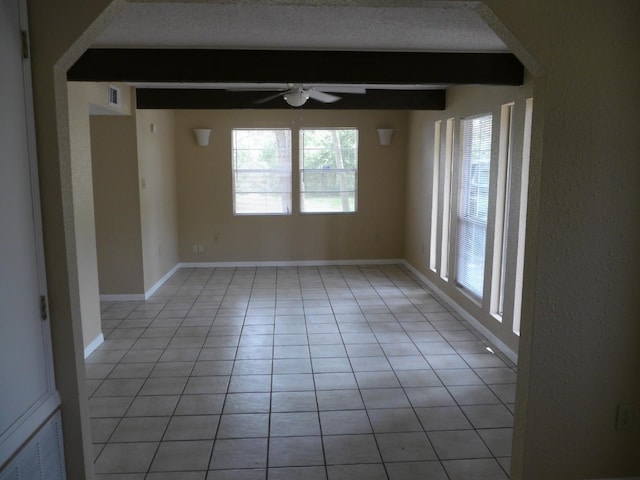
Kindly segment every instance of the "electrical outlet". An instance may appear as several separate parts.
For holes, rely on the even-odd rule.
[[[198,246],[197,244],[193,244],[192,247],[192,251],[195,253],[199,252],[198,251]]]
[[[198,252],[204,252],[204,245],[202,244],[198,244]]]
[[[631,430],[633,426],[633,406],[629,404],[619,404],[617,409],[616,422],[616,430]]]

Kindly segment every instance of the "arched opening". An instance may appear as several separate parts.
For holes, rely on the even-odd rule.
[[[533,121],[533,152],[532,165],[540,167],[541,143],[541,110],[538,106],[549,100],[538,95],[543,91],[550,94],[555,105],[566,106],[554,117],[544,115],[545,120],[558,129],[555,133],[545,124],[545,148],[550,162],[559,168],[556,173],[571,186],[573,198],[563,194],[549,172],[541,173],[539,178],[533,178],[533,184],[538,181],[549,197],[543,204],[545,214],[551,214],[549,221],[556,232],[548,224],[537,239],[534,232],[526,233],[535,238],[532,243],[536,246],[540,242],[555,249],[547,252],[553,258],[558,258],[562,240],[570,239],[577,242],[581,248],[566,252],[570,269],[565,271],[543,258],[542,265],[534,255],[535,270],[525,281],[525,293],[523,302],[524,316],[533,319],[535,310],[536,321],[542,322],[538,331],[535,354],[538,361],[521,363],[527,370],[520,369],[520,375],[529,375],[527,384],[536,387],[528,392],[535,409],[522,414],[520,420],[526,423],[528,440],[527,450],[531,459],[527,465],[528,471],[537,471],[552,474],[572,471],[568,464],[579,465],[582,477],[594,472],[605,477],[615,471],[624,474],[632,471],[634,467],[632,459],[624,461],[621,457],[631,444],[609,427],[606,419],[620,397],[633,396],[635,387],[628,387],[635,382],[625,380],[624,372],[616,379],[610,393],[598,395],[585,395],[584,385],[580,381],[581,376],[572,374],[572,368],[584,373],[586,363],[594,381],[594,385],[605,385],[609,370],[624,365],[637,365],[637,356],[630,347],[625,346],[624,337],[635,338],[629,312],[634,302],[624,289],[617,290],[608,299],[600,301],[590,299],[579,305],[574,301],[582,295],[567,286],[569,270],[577,274],[581,265],[589,264],[591,257],[601,260],[594,242],[599,241],[611,247],[611,253],[629,251],[634,238],[625,224],[631,224],[631,213],[627,212],[602,231],[619,230],[621,235],[604,238],[596,227],[605,221],[600,217],[579,217],[587,222],[577,224],[593,228],[578,228],[584,235],[576,238],[568,232],[566,225],[572,222],[571,218],[562,207],[553,208],[553,201],[568,201],[570,206],[567,211],[582,213],[585,202],[591,205],[588,192],[589,186],[621,200],[631,198],[631,190],[625,179],[618,179],[610,172],[598,167],[601,157],[597,150],[609,144],[605,138],[609,135],[617,140],[610,148],[613,158],[632,158],[635,146],[632,141],[608,127],[598,123],[602,130],[588,128],[590,118],[612,118],[611,114],[603,115],[604,110],[593,103],[580,103],[588,90],[602,82],[609,86],[619,85],[617,80],[607,77],[602,69],[585,76],[584,82],[576,82],[569,71],[571,66],[584,73],[590,60],[575,63],[567,53],[574,45],[562,28],[552,22],[547,25],[544,20],[549,20],[536,7],[526,6],[522,12],[500,7],[501,16],[509,19],[510,25],[517,25],[524,38],[550,59],[555,72],[553,86],[543,77],[536,81],[536,114]],[[67,147],[68,133],[62,120],[58,125],[58,131],[51,133],[44,127],[47,119],[54,119],[56,110],[53,98],[57,98],[58,111],[64,113],[66,98],[64,92],[65,74],[73,60],[80,56],[78,50],[86,48],[90,41],[81,41],[71,48],[71,53],[57,52],[52,59],[42,55],[38,58],[40,70],[36,72],[36,97],[38,112],[39,142],[45,155],[51,155],[54,159],[51,166],[46,160],[41,159],[42,168],[46,173],[43,188],[45,202],[51,201],[45,212],[45,233],[49,234],[47,249],[51,252],[61,254],[59,258],[50,259],[49,272],[63,272],[61,286],[53,289],[54,296],[59,302],[56,307],[63,317],[72,318],[68,325],[60,325],[56,340],[59,371],[69,365],[71,374],[79,368],[77,357],[65,356],[63,350],[70,340],[63,340],[64,334],[75,335],[73,342],[77,351],[79,343],[78,332],[80,322],[79,315],[77,278],[70,272],[74,267],[74,245],[70,212],[71,194],[67,186],[69,161]],[[617,29],[620,24],[625,24],[622,14],[603,17],[602,23],[596,26],[588,22],[582,13],[576,16],[567,15],[567,8],[549,3],[547,7],[558,13],[558,19],[567,21],[566,27],[571,29],[571,35],[593,47],[603,61],[610,61],[606,56],[608,46],[598,46],[584,34],[584,26],[588,24],[607,35],[619,35],[622,42],[622,32],[633,32],[635,29]],[[579,156],[582,163],[599,173],[598,178],[604,178],[622,186],[618,189],[605,187],[606,181],[601,182],[591,177],[582,176],[583,183],[573,182],[559,158],[563,157],[573,165]],[[592,318],[593,312],[601,312],[607,308],[618,313],[616,328],[608,329],[614,337],[601,344],[601,336],[597,334],[596,321],[586,322],[580,318]],[[519,16],[530,14],[528,18],[555,39],[559,39],[567,43],[556,43],[554,48],[540,44],[541,40],[533,38],[529,30],[520,24]],[[590,418],[594,415],[595,422],[591,424],[597,429],[598,435],[589,435],[575,422],[576,429],[561,429],[565,417],[574,420],[583,414]],[[578,354],[592,345],[594,351],[605,351],[607,361],[597,365],[587,359],[582,364],[570,355]],[[580,329],[580,346],[570,334],[553,326],[553,320],[565,313],[568,320]],[[600,278],[608,278],[617,283],[621,279],[630,280],[630,275],[609,262],[607,267],[602,267]],[[59,377],[63,379],[62,389],[71,402],[79,395],[77,382],[59,373]],[[609,439],[605,461],[596,466],[589,456],[603,458],[595,453],[599,442],[590,440],[596,437]],[[62,69],[56,70],[57,96],[52,96],[53,90],[50,78],[50,67],[58,62],[60,55],[71,60],[65,63]],[[81,421],[70,420],[69,434],[79,440],[84,439],[86,444],[87,434],[82,434]],[[589,152],[575,150],[581,139],[590,138],[599,148]],[[40,12],[36,17],[37,29],[40,40],[47,38],[44,15]],[[542,425],[538,424],[535,431],[530,430],[534,422],[531,416],[546,411],[551,414]],[[584,279],[582,287],[594,294],[592,298],[597,298],[597,282],[589,277]],[[545,451],[556,460],[549,465],[541,463],[534,465],[537,455],[544,455]],[[617,102],[623,117],[631,121],[632,115],[630,108],[621,102]],[[574,412],[567,406],[574,394],[582,400]],[[536,225],[538,204],[529,209],[528,219]],[[555,452],[564,452],[568,455],[563,459],[557,458],[558,453],[547,452],[546,445],[556,446]],[[88,24],[93,20],[91,12],[82,12],[81,23]],[[124,5],[120,2],[112,3],[108,15],[112,15]],[[521,345],[521,358],[528,348],[530,356],[534,353],[531,345]],[[548,286],[526,281],[535,278],[548,280]],[[526,57],[516,51],[522,62],[530,68],[535,70]],[[531,328],[531,323],[524,322],[522,329],[523,338],[527,338],[527,328]],[[541,391],[553,391],[557,397],[545,399]],[[566,115],[574,115],[577,127],[567,127],[570,122]],[[621,73],[622,78],[630,78],[633,67]],[[70,5],[67,11],[53,12],[52,19],[71,10]],[[619,53],[625,59],[630,59],[626,48]],[[545,432],[558,434],[557,441],[553,441],[553,435],[545,437]],[[77,36],[84,35],[84,27],[77,27]],[[520,465],[514,465],[515,475],[521,474]],[[516,442],[524,439],[523,435],[516,434]],[[556,294],[550,291],[554,285],[558,287]],[[574,442],[579,443],[582,448],[571,447]],[[636,172],[631,164],[627,162],[625,166]],[[554,213],[559,215],[557,222],[552,219]],[[630,90],[619,87],[626,93],[633,95]],[[552,274],[540,273],[543,267],[548,271]],[[530,339],[534,339],[534,332],[529,330]],[[71,275],[71,281],[65,280],[65,275]],[[75,39],[67,39],[70,47]],[[567,139],[559,138],[564,134],[570,135]],[[59,162],[54,161],[58,153],[60,157]],[[570,431],[581,432],[580,437]],[[557,364],[552,364],[553,359],[559,360]],[[527,399],[523,392],[522,403]],[[586,240],[594,235],[596,240]],[[71,409],[70,417],[76,415]],[[631,37],[624,37],[626,43]],[[564,59],[567,67],[561,65]],[[513,50],[517,46],[509,44]],[[616,67],[612,71],[621,72]],[[62,171],[62,181],[58,180]],[[610,325],[609,320],[605,320],[606,325]]]

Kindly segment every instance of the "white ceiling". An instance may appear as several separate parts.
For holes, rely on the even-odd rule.
[[[216,48],[233,49],[297,49],[460,52],[508,52],[505,44],[486,24],[474,8],[475,2],[450,2],[424,2],[429,6],[412,8],[335,6],[314,6],[184,3],[127,3],[121,13],[94,42],[95,47]]]

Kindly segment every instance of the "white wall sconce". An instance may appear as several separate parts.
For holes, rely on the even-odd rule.
[[[377,130],[379,138],[379,142],[381,146],[386,146],[390,145],[394,129],[390,128],[379,128]]]
[[[209,144],[209,140],[211,131],[211,129],[205,128],[195,128],[194,131],[196,139],[197,145],[200,146],[206,146]]]

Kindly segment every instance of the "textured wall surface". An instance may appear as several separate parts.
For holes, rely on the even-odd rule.
[[[86,84],[69,83],[69,110],[71,165],[74,212],[74,225],[77,262],[77,270],[80,292],[80,305],[82,321],[83,343],[85,348],[95,340],[102,332],[100,313],[97,256],[94,211],[89,113],[89,92]]]
[[[62,417],[67,477],[81,480],[93,477],[93,460],[84,369],[82,327],[78,272],[78,257],[76,253],[71,170],[66,71],[88,45],[89,40],[100,28],[94,21],[102,14],[102,25],[109,23],[109,18],[124,2],[95,1],[90,4],[75,0],[45,1],[34,0],[28,3],[36,129],[46,264],[54,357],[56,384],[62,400]],[[105,9],[111,4],[111,13],[105,14]]]

